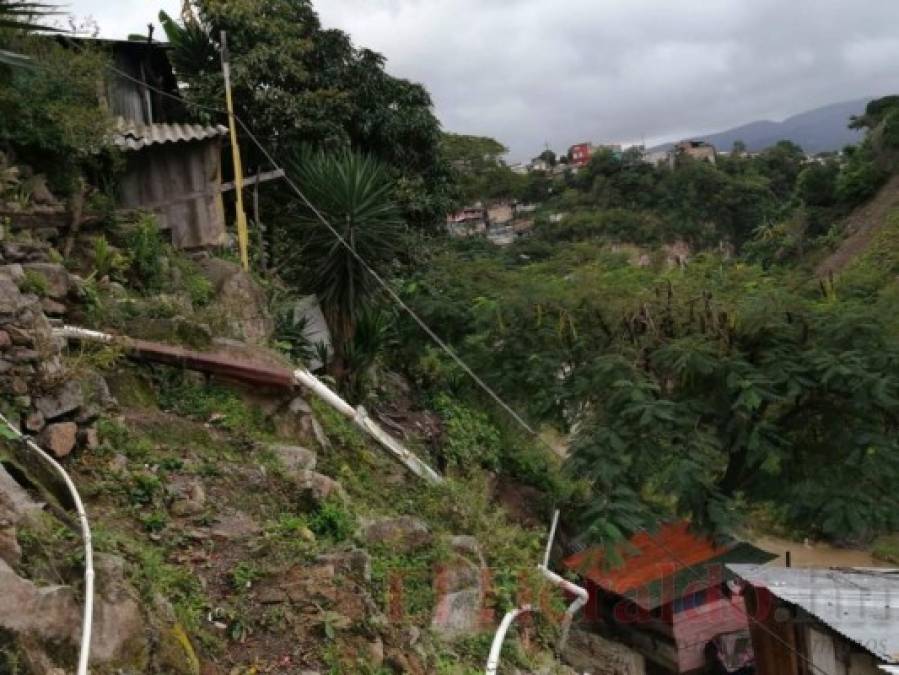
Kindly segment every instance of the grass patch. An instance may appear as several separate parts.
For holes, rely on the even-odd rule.
[[[893,534],[884,536],[877,539],[874,543],[872,550],[872,554],[879,559],[890,563],[899,565],[899,534]]]
[[[183,372],[166,369],[158,379],[158,393],[161,407],[172,412],[200,421],[213,423],[230,432],[250,437],[268,438],[273,432],[273,428],[261,410],[247,403],[235,392],[218,385],[212,384],[201,385]]]

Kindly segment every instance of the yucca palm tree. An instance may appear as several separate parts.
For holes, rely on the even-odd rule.
[[[311,202],[331,225],[337,230],[352,250],[343,245],[311,209],[301,204],[296,222],[288,231],[289,242],[282,242],[283,258],[281,268],[290,275],[296,276],[302,285],[317,294],[333,335],[338,369],[347,346],[353,338],[359,317],[370,306],[379,285],[352,251],[379,273],[383,273],[396,257],[401,245],[405,222],[391,198],[392,182],[385,168],[371,157],[350,151],[344,151],[336,154],[300,153],[291,164],[291,174]]]
[[[159,11],[159,19],[171,48],[170,57],[177,73],[180,78],[213,70],[217,71],[219,67],[219,54],[218,49],[209,33],[209,29],[183,10],[182,15],[182,21],[180,25],[164,11]],[[191,16],[191,20],[186,20],[187,16]]]

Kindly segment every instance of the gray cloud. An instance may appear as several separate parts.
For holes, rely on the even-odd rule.
[[[899,20],[899,4],[891,0],[862,0],[848,5],[840,0],[596,0],[329,0],[316,3],[324,24],[348,31],[356,43],[386,54],[391,73],[424,83],[433,94],[438,114],[448,130],[494,136],[509,146],[513,160],[537,154],[545,141],[558,151],[577,141],[651,143],[724,128],[761,118],[776,119],[827,103],[899,90],[899,38],[894,36]],[[122,0],[116,3],[76,0],[70,4],[76,14],[94,14],[105,34],[120,35],[141,30],[156,11],[140,0]],[[165,0],[161,4],[176,12],[178,0]]]

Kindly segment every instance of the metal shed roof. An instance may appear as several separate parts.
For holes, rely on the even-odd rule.
[[[779,568],[740,564],[730,564],[728,569],[755,587],[764,588],[777,597],[803,610],[888,664],[899,664],[899,569],[855,568]]]
[[[221,125],[212,125],[208,126],[197,124],[158,123],[146,125],[127,121],[120,118],[117,123],[116,133],[113,140],[114,144],[126,150],[136,151],[148,146],[167,143],[175,143],[204,140],[226,135],[229,129]]]

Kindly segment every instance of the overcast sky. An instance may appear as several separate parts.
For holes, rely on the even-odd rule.
[[[434,98],[437,113],[448,131],[494,136],[511,148],[510,158],[517,161],[538,153],[547,141],[557,152],[578,141],[655,143],[723,129],[758,119],[777,119],[828,103],[899,91],[899,0],[618,0],[325,0],[316,3],[325,26],[345,29],[357,44],[386,54],[390,73],[424,83]],[[95,17],[104,36],[122,37],[131,32],[144,32],[158,5],[177,13],[180,0],[70,0],[68,6],[75,15]]]

